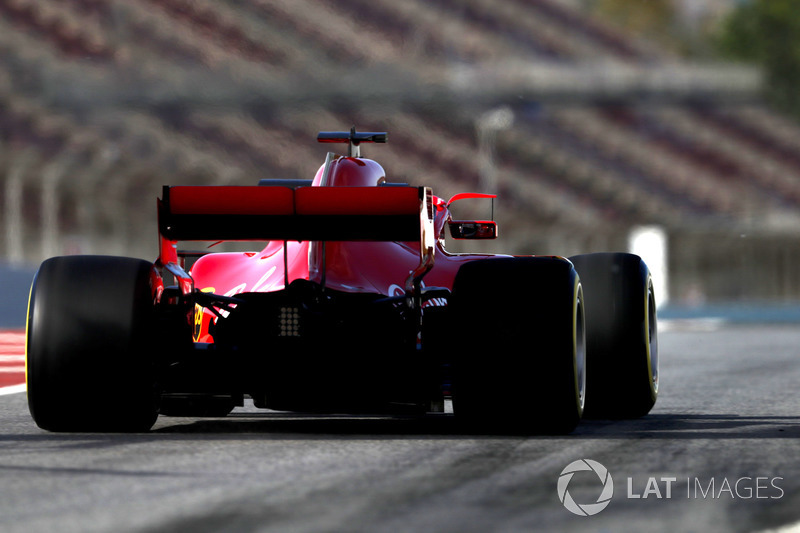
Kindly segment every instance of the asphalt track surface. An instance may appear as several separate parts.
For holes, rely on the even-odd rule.
[[[161,417],[152,433],[131,435],[49,434],[36,428],[29,416],[24,393],[0,394],[0,532],[40,532],[289,531],[408,532],[651,531],[800,531],[800,325],[726,327],[712,324],[705,328],[692,325],[661,332],[661,398],[650,416],[632,421],[585,420],[575,433],[561,438],[462,434],[449,416],[419,420],[380,418],[298,416],[242,409],[225,419],[204,420]],[[591,516],[576,516],[560,502],[557,481],[568,464],[588,458],[604,466],[615,484],[606,508]],[[562,484],[576,505],[594,504],[602,494],[603,482],[592,471],[579,471]]]

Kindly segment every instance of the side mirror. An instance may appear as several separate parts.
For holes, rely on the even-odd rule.
[[[469,239],[474,240],[493,239],[497,238],[497,223],[493,221],[475,221],[453,220],[448,223],[450,234],[453,239]]]

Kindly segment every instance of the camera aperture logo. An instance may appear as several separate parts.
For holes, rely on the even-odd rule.
[[[599,462],[589,459],[580,459],[569,464],[563,469],[558,479],[557,488],[559,499],[566,509],[579,516],[591,516],[597,514],[607,507],[613,497],[614,487],[613,480],[607,469]],[[582,471],[591,471],[596,474],[602,486],[599,495],[594,503],[577,503],[569,493],[569,485],[575,473]]]

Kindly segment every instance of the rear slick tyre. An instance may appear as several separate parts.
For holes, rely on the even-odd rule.
[[[99,256],[54,257],[44,262],[35,276],[30,295],[27,326],[26,373],[29,409],[36,425],[48,431],[135,432],[150,430],[157,417],[157,397],[155,384],[153,298],[154,266],[144,260]]]
[[[517,257],[480,260],[463,265],[457,274],[448,306],[456,341],[454,360],[453,407],[456,419],[470,430],[520,434],[564,434],[573,431],[582,416],[585,382],[584,310],[581,283],[571,263],[561,258],[547,257]]]
[[[582,280],[586,301],[587,347],[587,392],[586,417],[615,419],[636,418],[646,415],[656,403],[659,385],[659,371],[656,305],[652,279],[648,268],[640,256],[624,253],[596,253],[570,257]]]

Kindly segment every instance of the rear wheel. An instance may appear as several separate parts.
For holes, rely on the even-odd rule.
[[[652,279],[648,268],[639,256],[623,253],[597,253],[570,257],[581,278],[586,297],[588,401],[586,407],[586,416],[596,418],[635,418],[647,414],[655,404],[658,394],[658,345],[656,307]]]
[[[38,426],[49,431],[145,431],[152,427],[158,414],[154,362],[155,338],[152,264],[138,259],[98,256],[53,257],[42,264],[34,280],[30,296],[27,327],[26,373],[29,409]]]
[[[456,277],[449,305],[452,329],[457,338],[454,366],[453,401],[456,419],[481,429],[518,433],[568,433],[574,429],[582,416],[585,380],[584,317],[582,290],[579,278],[569,262],[559,258],[534,257],[530,258],[495,258],[467,263],[461,267]]]

